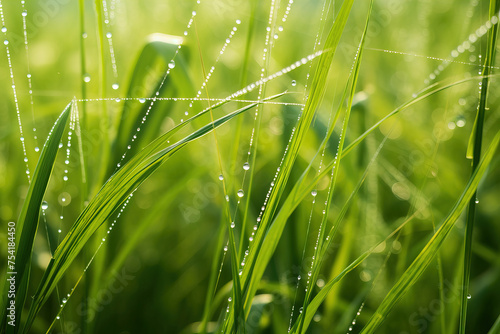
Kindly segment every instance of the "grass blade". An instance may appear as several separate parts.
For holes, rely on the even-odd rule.
[[[478,167],[474,172],[469,181],[462,194],[438,230],[413,262],[386,296],[374,314],[370,319],[363,329],[361,333],[373,333],[381,324],[394,306],[413,285],[431,262],[446,238],[469,201],[475,192],[479,183],[494,155],[500,140],[500,132],[498,132]]]
[[[204,135],[238,115],[257,105],[257,103],[253,103],[244,108],[237,110],[218,119],[214,122],[206,125],[174,144],[157,152],[153,151],[162,146],[169,136],[160,137],[136,155],[124,166],[111,176],[98,193],[80,215],[56,250],[33,298],[33,302],[30,308],[24,334],[28,331],[38,313],[70,265],[93,234],[125,201],[129,195],[172,155],[186,145]],[[169,133],[175,132],[173,128]]]
[[[20,214],[18,219],[16,235],[16,258],[15,263],[16,281],[16,314],[15,327],[7,326],[7,332],[17,332],[20,322],[21,314],[27,293],[33,246],[38,227],[39,215],[41,205],[55,162],[56,157],[59,149],[59,145],[71,111],[71,104],[69,104],[57,119],[42,149],[41,154],[36,167]],[[6,330],[6,312],[2,310],[2,320],[1,331]],[[7,294],[3,294],[4,301],[2,304],[4,310],[6,310]]]
[[[489,76],[492,70],[494,63],[498,25],[494,25],[489,32],[488,37],[487,52],[483,69],[484,78],[482,78],[478,111],[469,143],[468,154],[472,153],[472,172],[475,172],[479,165],[481,153],[484,122],[486,109],[489,81]],[[466,327],[467,308],[469,292],[469,284],[472,261],[472,239],[475,216],[477,191],[471,197],[467,211],[466,231],[464,243],[464,263],[462,279],[460,321],[459,333],[464,334]],[[490,0],[490,4],[489,15],[490,19],[497,14],[500,4],[500,0]]]

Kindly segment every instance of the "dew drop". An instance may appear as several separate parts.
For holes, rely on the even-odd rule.
[[[168,65],[169,68],[172,69],[175,67],[175,63],[174,60],[171,60]]]
[[[231,302],[232,300],[232,298],[230,296],[228,299],[228,302]]]
[[[63,178],[64,181],[68,181],[68,176],[65,175]]]
[[[1,30],[3,33],[7,32],[7,29],[4,25],[1,29]]]
[[[118,83],[114,83],[113,85],[112,83],[112,88],[113,90],[117,90],[119,88],[119,84]]]
[[[222,174],[220,174],[218,178],[221,182],[224,178]]]
[[[226,252],[228,251],[228,247],[226,245],[224,248],[225,253]]]
[[[36,147],[34,148],[35,152],[39,152],[40,148],[39,150],[39,147]]]
[[[241,188],[239,191],[238,189],[237,196],[241,198],[244,196],[244,192]]]
[[[192,16],[196,16],[197,12],[196,14],[196,11],[192,11]]]
[[[84,82],[88,83],[89,81],[90,83],[91,78],[89,74],[85,74],[83,77]]]
[[[4,45],[8,45],[9,43],[10,42],[6,39],[5,41],[4,39]]]
[[[467,296],[467,299],[471,299],[471,295],[469,293]]]
[[[233,221],[230,226],[232,228],[236,227],[235,226],[235,224]]]
[[[60,229],[58,229],[58,233],[61,233],[63,231]]]
[[[48,208],[48,203],[45,201],[43,201],[41,206],[42,210],[47,210]]]
[[[63,303],[66,303],[67,301],[66,297],[65,299],[64,297],[62,300]]]
[[[279,26],[278,29],[280,32],[283,31],[283,26]]]
[[[314,189],[311,193],[312,196],[315,197],[317,196],[317,191],[315,190]]]
[[[60,316],[57,316],[56,319],[59,320],[60,318]]]
[[[139,98],[139,102],[141,103],[145,103],[146,101],[146,99],[144,98]]]
[[[27,16],[27,11],[25,10],[22,11],[22,16],[25,17]]]
[[[86,32],[82,33],[82,38],[86,39],[88,36]]]
[[[109,31],[106,35],[107,38],[112,38],[112,33],[110,32]]]
[[[274,39],[278,39],[279,35],[278,37],[278,34],[274,34],[273,38],[274,36]]]
[[[250,169],[250,166],[248,162],[246,162],[245,164],[244,162],[243,168],[246,172],[247,171]]]
[[[67,158],[65,161],[66,166],[67,165],[69,164],[69,160]]]
[[[291,84],[292,86],[296,86],[296,80],[292,80]]]
[[[241,20],[237,19],[236,22],[236,24],[241,24]]]

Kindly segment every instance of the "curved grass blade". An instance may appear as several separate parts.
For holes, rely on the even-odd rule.
[[[50,132],[41,152],[38,162],[32,177],[25,200],[18,219],[16,235],[16,254],[15,265],[16,279],[16,314],[15,327],[6,325],[6,311],[7,294],[3,294],[3,305],[1,331],[7,328],[7,332],[17,332],[20,322],[21,314],[27,293],[31,263],[31,259],[34,242],[38,227],[39,215],[41,205],[52,171],[59,148],[59,144],[65,129],[71,109],[71,104],[68,104],[56,121]]]
[[[166,143],[165,142],[169,137],[166,133],[136,155],[126,164],[110,177],[98,193],[83,211],[55,252],[40,283],[38,289],[33,298],[33,302],[30,308],[27,321],[23,333],[27,332],[31,326],[36,316],[70,265],[93,234],[125,201],[129,195],[171,156],[187,144],[199,138],[238,115],[259,104],[253,103],[245,107],[226,115],[190,134],[183,139],[172,145],[159,151],[153,152]],[[178,129],[174,127],[168,134],[175,133]]]
[[[485,173],[494,155],[500,140],[500,132],[498,132],[489,147],[484,157],[471,177],[464,191],[438,230],[413,262],[398,281],[388,293],[374,314],[370,319],[363,329],[361,333],[373,333],[381,324],[394,306],[413,285],[431,262],[451,230],[474,193],[481,179]]]

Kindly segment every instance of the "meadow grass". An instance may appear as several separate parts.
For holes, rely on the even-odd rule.
[[[2,258],[6,264],[1,271],[2,304],[0,333],[436,333],[498,333],[500,326],[498,238],[499,195],[498,146],[500,141],[496,55],[500,1],[386,1],[221,1],[151,2],[141,5],[127,1],[83,1],[75,2],[0,3],[5,53],[2,59],[2,114],[6,122],[0,127],[1,215]],[[15,236],[9,235],[8,222],[16,222]],[[11,294],[10,278],[15,276],[15,296]],[[15,301],[15,312],[7,309]]]

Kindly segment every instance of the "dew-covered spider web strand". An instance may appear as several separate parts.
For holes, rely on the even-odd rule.
[[[219,103],[224,103],[229,101],[225,98],[204,98],[186,97],[182,98],[174,97],[159,97],[157,98],[119,98],[120,101],[137,101],[141,103],[145,103],[147,101],[172,101],[176,102],[187,101],[207,101]],[[237,99],[231,99],[230,102],[253,103],[258,103],[275,105],[298,106],[304,107],[304,103],[290,102],[269,101],[261,100]],[[117,100],[117,98],[91,98],[87,99],[76,99],[75,102],[98,102],[107,101],[111,102]]]
[[[23,29],[24,42],[26,58],[27,74],[26,74],[28,85],[28,90],[32,117],[33,125],[32,132],[33,130],[33,135],[35,142],[35,149],[34,147],[35,152],[39,152],[39,145],[38,141],[36,124],[35,119],[34,102],[33,95],[32,80],[32,76],[30,68],[29,45],[28,41],[27,22],[28,11],[25,7],[25,0],[21,0]]]
[[[9,45],[9,41],[7,37],[7,28],[4,15],[2,2],[0,1],[0,19],[2,26],[1,30],[4,36],[4,40],[3,43],[5,47],[6,54],[9,70],[11,82],[11,86],[14,100],[15,107],[18,124],[21,144],[22,146],[26,171],[25,170],[29,183],[30,181],[30,171],[29,167],[24,135],[18,99],[16,86],[15,84],[14,73]]]
[[[200,98],[203,89],[205,89],[209,81],[215,70],[216,66],[224,53],[227,47],[238,30],[237,26],[233,26],[228,37],[226,38],[225,42],[220,50],[215,62],[210,68],[206,76],[205,77],[203,82],[194,99],[191,100],[187,109],[184,113],[185,117],[189,115],[189,111],[193,106],[194,101],[200,100]],[[240,25],[242,20],[236,20],[236,25]],[[211,101],[208,98],[204,101]],[[183,122],[182,118],[179,122]]]
[[[110,14],[108,11],[106,0],[103,0],[102,2],[104,17],[105,25],[107,30],[106,34],[107,42],[108,40],[109,51],[112,69],[113,74],[114,78],[114,82],[112,85],[112,89],[116,91],[119,87],[118,80],[118,73],[115,54],[113,43],[110,20]]]

